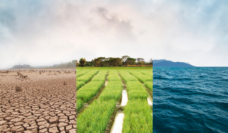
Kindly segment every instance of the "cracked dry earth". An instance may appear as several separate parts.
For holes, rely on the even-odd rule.
[[[28,79],[22,79],[18,77],[16,72],[0,73],[0,133],[38,133],[76,133],[76,102],[75,98],[76,92],[76,79],[75,70],[67,74],[63,72],[55,74],[50,74],[46,72],[39,74],[39,72],[20,72],[24,75],[28,75]],[[23,91],[16,91],[15,88],[16,86],[20,87]]]

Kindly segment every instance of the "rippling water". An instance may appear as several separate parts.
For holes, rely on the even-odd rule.
[[[154,133],[187,133],[191,132],[196,133],[209,133],[211,132],[228,133],[228,68],[202,68],[198,67],[194,68],[170,68],[153,68],[153,110],[153,123]]]

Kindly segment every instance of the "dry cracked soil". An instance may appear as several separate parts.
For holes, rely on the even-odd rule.
[[[23,75],[27,75],[27,78],[25,79],[17,75],[17,71],[11,71],[7,73],[0,72],[0,133],[41,133],[76,133],[76,98],[75,100],[76,92],[76,78],[75,69],[70,70],[50,70],[42,70],[24,71],[19,71]]]

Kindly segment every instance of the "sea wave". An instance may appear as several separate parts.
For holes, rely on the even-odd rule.
[[[154,76],[153,85],[153,133],[188,133],[192,132],[197,133],[205,133],[203,132],[212,133],[216,132],[221,133],[228,133],[228,68],[201,68],[195,67],[193,68],[154,68],[153,71]]]

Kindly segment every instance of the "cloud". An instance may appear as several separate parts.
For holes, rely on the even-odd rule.
[[[117,34],[119,37],[123,36],[128,38],[130,39],[134,39],[135,37],[132,32],[132,27],[129,21],[125,20],[124,20],[117,14],[107,14],[109,13],[108,10],[103,7],[99,7],[95,10],[101,18],[105,21],[105,25],[110,29],[111,28],[115,28],[113,29],[117,30]],[[107,28],[106,30],[108,30]]]
[[[119,57],[123,55],[128,55],[135,58],[142,57],[149,61],[150,58],[159,59],[165,59],[188,62],[194,65],[203,66],[227,66],[228,48],[227,44],[228,40],[228,28],[227,24],[228,20],[226,16],[228,12],[227,6],[228,2],[224,1],[209,0],[195,1],[172,0],[132,1],[106,1],[96,0],[92,1],[56,0],[47,1],[43,0],[30,1],[24,0],[19,1],[15,0],[10,1],[0,0],[0,58],[1,62],[0,69],[7,68],[19,63],[24,63],[32,65],[50,65],[84,57],[89,60],[99,56],[115,57]]]

